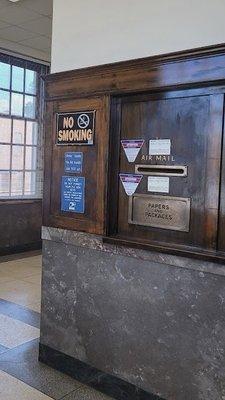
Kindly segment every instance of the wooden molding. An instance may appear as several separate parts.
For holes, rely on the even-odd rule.
[[[138,92],[165,88],[182,87],[193,85],[198,87],[212,85],[212,82],[222,83],[225,78],[225,44],[220,44],[191,50],[187,50],[168,54],[149,57],[90,67],[47,75],[44,79],[46,84],[46,101],[66,98],[79,97],[104,94],[116,94]]]

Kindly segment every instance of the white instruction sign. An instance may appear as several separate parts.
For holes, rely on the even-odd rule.
[[[150,140],[149,143],[149,155],[170,155],[171,153],[171,140],[169,139],[158,139],[154,140]]]
[[[143,176],[144,175],[130,174],[120,174],[119,176],[125,191],[128,196],[130,196],[134,194]]]
[[[169,177],[163,177],[149,176],[148,179],[148,191],[150,192],[165,193],[169,193]]]
[[[144,140],[121,140],[121,143],[125,153],[128,161],[131,162],[135,162],[135,161],[140,150],[144,143]]]

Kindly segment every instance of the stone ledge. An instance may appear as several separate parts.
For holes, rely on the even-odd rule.
[[[204,273],[209,273],[217,275],[225,276],[225,266],[217,263],[192,259],[187,257],[171,255],[163,253],[131,248],[123,246],[119,246],[103,243],[102,237],[97,235],[51,227],[42,226],[42,239],[45,240],[57,242],[84,248],[105,252],[112,254],[130,257],[145,261],[150,261],[161,264],[198,271]]]

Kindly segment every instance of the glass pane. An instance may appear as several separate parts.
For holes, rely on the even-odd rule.
[[[11,102],[11,113],[12,115],[21,116],[23,115],[23,95],[15,93],[12,93]]]
[[[8,171],[1,171],[0,174],[0,196],[9,196],[9,180],[10,176]]]
[[[7,118],[0,118],[0,142],[10,143],[11,141],[11,119]]]
[[[26,69],[25,88],[25,92],[28,93],[32,94],[36,94],[37,73],[34,71]]]
[[[25,164],[25,169],[28,170],[32,170],[36,169],[37,163],[37,148],[35,147],[26,147]]]
[[[34,172],[25,172],[25,181],[24,194],[29,195],[35,195],[36,183],[36,173]]]
[[[0,169],[10,169],[10,145],[6,144],[0,144]]]
[[[20,67],[14,66],[12,66],[12,90],[19,91],[19,92],[23,92],[24,88],[24,69]]]
[[[2,90],[0,90],[0,113],[5,114],[9,114],[9,107],[10,97],[10,93]]]
[[[10,65],[6,63],[0,62],[0,87],[6,89],[10,89]]]
[[[22,170],[23,168],[23,163],[24,147],[22,146],[18,146],[14,145],[13,147],[12,145],[12,169],[17,170]]]
[[[25,95],[25,104],[24,113],[25,117],[30,118],[35,118],[35,112],[36,102],[36,98],[33,96],[31,96]]]
[[[24,142],[24,135],[25,125],[25,121],[21,120],[18,120],[14,119],[13,122],[13,143],[19,144],[23,144]]]
[[[37,145],[38,133],[38,124],[35,122],[27,121],[26,128],[26,144],[35,145]]]
[[[18,195],[22,195],[23,191],[23,172],[12,171],[11,189],[11,195],[14,196]]]

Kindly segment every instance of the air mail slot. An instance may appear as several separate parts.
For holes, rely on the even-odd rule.
[[[150,175],[159,176],[174,176],[178,177],[178,176],[182,177],[186,177],[187,175],[187,166],[163,165],[151,165],[137,164],[139,165],[135,165],[135,173],[145,175],[147,175],[152,176]]]

